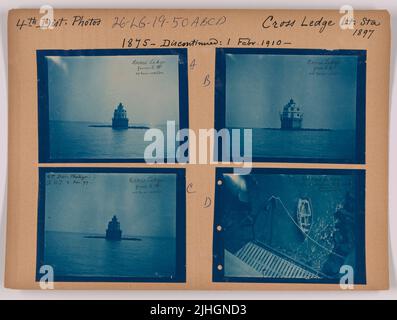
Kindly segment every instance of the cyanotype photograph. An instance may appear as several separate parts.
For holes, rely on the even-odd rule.
[[[186,49],[117,49],[101,50],[37,50],[39,105],[39,149],[40,162],[144,162],[146,148],[153,141],[144,138],[147,130],[154,128],[162,131],[167,140],[167,122],[172,122],[176,130],[188,127],[188,107]],[[156,160],[157,155],[148,154],[148,160]]]
[[[217,49],[216,58],[216,95],[215,100],[216,114],[215,125],[216,129],[226,128],[230,129],[237,128],[252,129],[252,156],[254,161],[287,162],[357,163],[365,163],[365,73],[366,51],[353,50],[269,49]]]
[[[137,169],[103,168],[40,168],[37,275],[40,279],[40,267],[50,265],[54,274],[54,281],[156,282],[185,282],[185,177],[184,169]]]
[[[365,179],[364,170],[309,169],[254,169],[250,175],[237,175],[229,168],[218,168],[215,201],[213,280],[219,282],[242,282],[337,283],[348,278],[351,283],[366,284],[365,249]]]

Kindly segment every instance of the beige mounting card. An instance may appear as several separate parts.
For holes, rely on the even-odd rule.
[[[360,269],[354,290],[388,290],[388,161],[390,17],[387,11],[357,11],[341,13],[335,10],[126,10],[56,9],[11,9],[8,18],[9,133],[7,240],[5,284],[8,288],[37,289],[54,279],[54,289],[281,290],[343,290],[328,270],[344,264],[353,249],[354,265]],[[188,127],[199,137],[199,129],[230,127],[253,127],[254,169],[248,177],[232,174],[231,168],[241,166],[234,163],[148,164],[120,155],[127,144],[135,151],[143,142],[142,130],[165,119],[175,119],[181,128]],[[321,148],[327,140],[327,149],[295,148],[276,139],[279,134],[306,145],[304,136],[310,135],[309,144]],[[288,236],[287,242],[298,241],[301,253],[282,250]],[[248,233],[241,221],[245,217],[257,234],[242,243]],[[301,105],[303,121],[287,121],[296,107]],[[271,214],[280,230],[273,234],[264,218]],[[328,138],[347,128],[356,130],[338,137]],[[129,118],[129,130],[114,128],[125,126],[125,109]],[[199,146],[189,135],[190,151]],[[341,144],[353,142],[352,147],[341,152]],[[288,223],[282,210],[293,215]],[[313,256],[307,255],[304,246],[312,248]],[[134,219],[122,212],[131,208]],[[118,222],[124,234],[118,240]],[[259,217],[255,223],[250,220],[256,211]],[[265,255],[278,263],[265,262]],[[280,120],[290,129],[280,129]],[[335,233],[345,239],[337,243]],[[107,147],[117,153],[106,153]]]

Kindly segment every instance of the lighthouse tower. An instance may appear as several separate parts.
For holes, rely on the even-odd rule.
[[[280,113],[281,129],[288,130],[292,130],[301,129],[302,126],[303,114],[301,111],[300,107],[297,106],[293,99],[289,99],[291,100],[283,107],[283,111]]]
[[[106,238],[107,240],[120,241],[121,239],[122,231],[120,228],[120,224],[115,215],[111,218],[113,219],[108,223],[108,227],[106,231]]]
[[[127,117],[127,113],[122,103],[119,103],[119,104],[115,110],[114,109],[114,114],[112,120],[112,128],[115,129],[128,129],[128,124],[129,120]]]

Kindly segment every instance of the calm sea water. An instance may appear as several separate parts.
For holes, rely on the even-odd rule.
[[[50,121],[50,159],[74,159],[78,158],[89,159],[101,158],[106,159],[124,159],[143,158],[145,149],[151,142],[144,141],[145,129],[114,130],[109,127],[90,127],[99,123],[80,122]],[[355,159],[356,150],[355,135],[354,130],[342,130],[320,131],[298,130],[294,131],[267,129],[253,129],[253,157],[283,158],[303,158],[334,159],[350,161]],[[158,128],[166,132],[166,126],[159,126]]]
[[[104,239],[94,239],[84,238],[85,234],[47,231],[45,234],[45,254],[44,259],[46,264],[53,266],[55,275],[62,276],[94,276],[117,277],[169,277],[175,274],[175,266],[176,256],[175,239],[169,238],[141,237],[142,241],[108,241]]]
[[[110,127],[90,127],[90,125],[103,125],[103,123],[80,122],[62,121],[50,121],[50,158],[55,159],[67,159],[84,158],[88,159],[97,158],[109,159],[113,158],[120,159],[143,158],[145,148],[152,142],[148,141],[144,141],[144,135],[147,129],[139,129],[115,130]],[[165,133],[165,126],[155,127],[161,129]],[[140,125],[145,126],[144,124],[131,124],[134,125]]]
[[[291,131],[285,130],[263,129],[253,129],[253,157],[260,157],[289,158],[310,158],[335,159],[354,160],[356,151],[355,131],[345,130],[317,131],[299,130]]]

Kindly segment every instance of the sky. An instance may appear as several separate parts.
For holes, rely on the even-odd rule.
[[[169,120],[174,120],[179,124],[179,96],[178,73],[178,55],[161,55],[157,56],[47,56],[48,66],[48,75],[50,120],[101,122],[111,123],[114,110],[121,101],[125,107],[131,124],[161,124]],[[154,66],[153,70],[162,74],[140,74],[137,66],[143,66],[144,62],[148,66]],[[150,63],[159,60],[159,63]]]
[[[53,231],[101,234],[105,234],[107,226],[113,215],[117,215],[124,236],[140,236],[175,237],[176,211],[176,174],[101,173],[77,173],[73,176],[69,173],[58,173],[46,173],[45,227],[47,231]],[[153,179],[161,181],[155,183]],[[150,183],[155,186],[149,188]],[[146,193],[141,192],[146,189]]]
[[[226,54],[226,127],[235,127],[266,128],[280,128],[279,113],[292,97],[303,112],[303,127],[307,128],[340,129],[354,130],[355,126],[356,110],[356,86],[357,58],[353,56],[332,56],[290,55]]]

